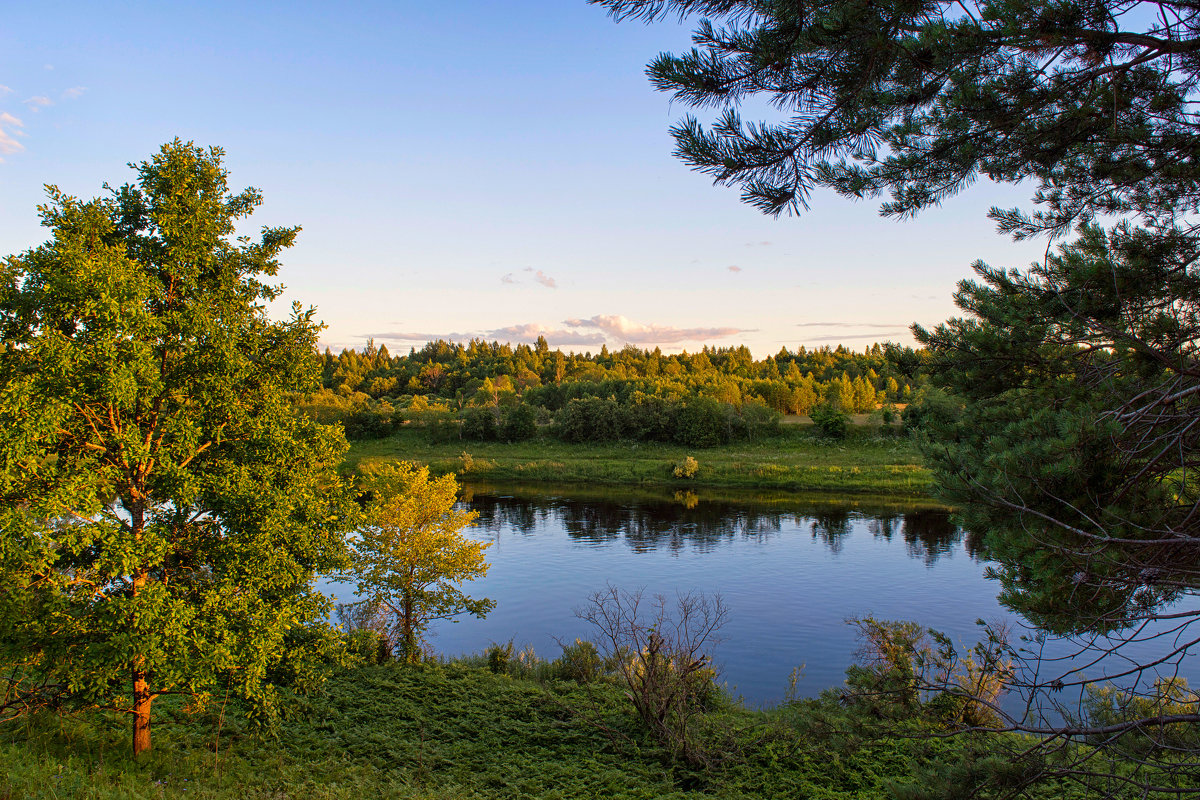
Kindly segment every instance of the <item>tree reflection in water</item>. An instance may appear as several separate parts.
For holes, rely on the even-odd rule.
[[[609,545],[620,541],[637,553],[657,550],[710,552],[721,543],[732,539],[768,539],[787,529],[809,529],[814,540],[821,541],[833,555],[841,552],[857,521],[864,521],[872,535],[889,541],[900,535],[910,556],[930,565],[962,544],[973,560],[982,558],[978,542],[956,525],[946,509],[920,506],[900,509],[882,502],[836,502],[747,495],[732,499],[691,491],[657,495],[648,492],[633,499],[623,493],[618,501],[595,491],[580,499],[575,489],[570,496],[523,488],[518,496],[493,487],[468,487],[462,500],[480,514],[475,528],[498,538],[502,530],[531,534],[549,524],[560,527],[572,540],[587,545]]]

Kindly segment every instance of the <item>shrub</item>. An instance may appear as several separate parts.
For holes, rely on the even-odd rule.
[[[348,439],[357,440],[384,438],[391,435],[403,422],[403,414],[386,401],[373,401],[347,415],[344,421],[345,434]]]
[[[618,678],[646,731],[673,755],[697,767],[711,767],[721,756],[705,745],[698,733],[697,717],[712,705],[719,692],[715,683],[716,674],[705,651],[718,642],[718,633],[728,614],[719,594],[711,597],[695,593],[677,595],[673,604],[660,594],[647,601],[641,592],[628,592],[609,585],[606,591],[594,593],[576,615],[596,628],[599,653],[614,663]]]
[[[502,645],[494,643],[487,651],[487,661],[489,670],[495,674],[507,674],[509,664],[513,656],[514,650],[512,639],[506,643]]]
[[[672,440],[680,444],[693,447],[710,447],[730,442],[732,422],[736,414],[732,407],[707,397],[694,397],[688,399],[675,411],[672,435]]]
[[[499,429],[497,409],[492,406],[483,406],[479,407],[469,407],[462,412],[462,424],[460,433],[462,438],[480,441],[495,441],[499,435]]]
[[[691,456],[687,456],[684,461],[675,465],[673,473],[676,478],[693,479],[699,471],[699,465],[696,459]]]
[[[834,403],[823,402],[813,408],[810,415],[813,422],[822,435],[832,438],[838,439],[846,437],[850,421],[849,415]]]
[[[537,432],[537,413],[534,408],[522,403],[506,408],[502,410],[499,432],[500,438],[507,442],[523,441],[534,437]]]
[[[561,408],[555,416],[553,431],[556,437],[567,442],[593,442],[614,441],[620,438],[622,433],[622,415],[620,406],[616,401],[610,398],[587,397],[574,399]]]
[[[911,433],[918,431],[936,423],[937,427],[950,424],[958,418],[961,413],[961,405],[946,393],[933,387],[926,387],[906,407],[901,414],[904,430]]]
[[[779,435],[780,429],[781,413],[760,401],[752,399],[747,401],[742,405],[738,419],[740,423],[738,432],[739,436],[753,441],[766,436]]]
[[[573,644],[562,645],[562,655],[555,663],[557,676],[563,679],[571,680],[581,683],[589,683],[601,677],[604,672],[605,663],[598,650],[592,642],[580,639],[576,639]]]

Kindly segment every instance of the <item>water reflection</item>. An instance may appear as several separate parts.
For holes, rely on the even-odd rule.
[[[917,504],[905,509],[879,502],[856,505],[838,505],[802,498],[727,499],[692,491],[613,498],[595,490],[584,496],[526,489],[511,493],[494,486],[471,486],[464,495],[464,502],[480,514],[475,528],[495,540],[505,533],[531,535],[552,523],[574,541],[582,545],[605,546],[621,543],[637,553],[694,551],[704,553],[732,540],[768,540],[786,530],[807,529],[832,555],[840,554],[856,523],[865,523],[872,536],[889,541],[898,536],[905,544],[907,555],[930,566],[962,545],[973,560],[982,558],[978,542],[954,524],[947,509]]]

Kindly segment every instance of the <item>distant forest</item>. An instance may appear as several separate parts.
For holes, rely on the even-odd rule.
[[[670,354],[628,346],[612,352],[604,345],[598,353],[562,353],[540,338],[535,345],[474,341],[462,345],[438,339],[401,356],[371,342],[362,350],[347,349],[336,355],[328,348],[321,356],[322,390],[300,401],[306,411],[324,422],[342,421],[350,438],[384,437],[406,422],[428,427],[433,440],[451,438],[517,440],[533,437],[541,424],[566,441],[657,440],[702,445],[752,437],[773,430],[782,414],[809,414],[821,406],[845,413],[863,413],[909,401],[915,389],[912,367],[922,361],[922,352],[877,343],[858,353],[843,346],[786,350],[756,361],[747,347],[704,347],[697,353]]]

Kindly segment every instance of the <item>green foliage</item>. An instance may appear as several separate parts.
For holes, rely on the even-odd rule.
[[[347,438],[355,440],[384,438],[392,434],[403,422],[403,414],[386,401],[372,401],[364,407],[355,410],[345,417],[344,427]]]
[[[814,424],[823,436],[835,439],[841,439],[846,437],[850,422],[849,414],[833,402],[822,402],[813,408],[810,416]]]
[[[468,613],[482,618],[495,606],[493,601],[468,597],[458,585],[486,574],[488,567],[483,552],[489,544],[465,539],[460,532],[476,518],[476,513],[456,509],[458,484],[451,474],[431,480],[428,469],[404,462],[362,468],[365,505],[364,521],[350,545],[350,569],[344,577],[354,580],[366,617],[381,617],[378,629],[387,636],[396,656],[409,663],[419,663],[423,651],[421,636],[433,621]]]
[[[555,664],[560,678],[581,683],[589,683],[599,679],[611,669],[593,642],[577,639],[572,643],[562,645],[562,654]]]
[[[962,414],[962,403],[937,387],[929,386],[921,390],[901,412],[901,418],[905,432],[913,434],[928,430],[933,431],[941,430],[954,424]]]
[[[514,646],[511,640],[504,644],[494,644],[486,651],[487,664],[490,671],[494,674],[506,674],[513,656],[514,650]]]
[[[672,431],[672,440],[679,444],[692,447],[711,447],[729,442],[732,437],[732,418],[734,413],[731,406],[706,397],[696,397],[689,399],[676,409]]]
[[[203,715],[178,715],[178,723],[161,729],[162,746],[136,762],[124,755],[112,719],[100,714],[69,718],[43,716],[0,728],[0,796],[50,800],[67,797],[114,800],[152,797],[173,800],[354,800],[379,797],[417,800],[594,797],[647,800],[741,800],[752,798],[812,797],[827,800],[885,800],[920,774],[957,761],[961,749],[954,743],[844,735],[851,721],[835,702],[809,701],[810,706],[763,712],[729,708],[705,713],[701,733],[714,746],[738,754],[719,769],[699,769],[675,762],[641,733],[619,685],[602,680],[580,685],[572,681],[533,682],[460,663],[407,665],[391,664],[348,670],[333,676],[320,696],[289,699],[277,738],[254,737],[237,700],[211,704]]]
[[[620,406],[614,399],[606,399],[595,397],[572,399],[555,415],[553,430],[555,436],[565,442],[597,442],[614,441],[622,437],[622,418]]]
[[[523,441],[533,438],[537,433],[537,413],[532,406],[523,403],[503,408],[499,431],[500,438],[506,442],[514,442]]]
[[[498,410],[493,406],[472,406],[463,410],[461,417],[462,421],[460,433],[462,438],[479,441],[496,441],[499,437],[499,430]]]
[[[133,721],[135,753],[150,748],[151,703],[166,692],[203,697],[220,683],[253,702],[258,716],[269,715],[278,693],[272,674],[306,684],[318,678],[301,665],[306,650],[330,645],[322,630],[330,602],[314,590],[314,576],[343,566],[347,493],[334,471],[346,447],[342,432],[295,413],[292,398],[316,387],[314,311],[294,307],[286,322],[271,321],[265,308],[282,290],[264,281],[277,274],[279,254],[294,241],[297,228],[264,228],[259,241],[234,237],[235,226],[262,201],[256,190],[230,194],[219,148],[205,150],[176,141],[136,167],[137,180],[93,201],[80,201],[51,187],[41,214],[51,241],[4,262],[0,301],[5,346],[0,352],[0,511],[0,662],[28,678],[38,701],[117,708]]]

